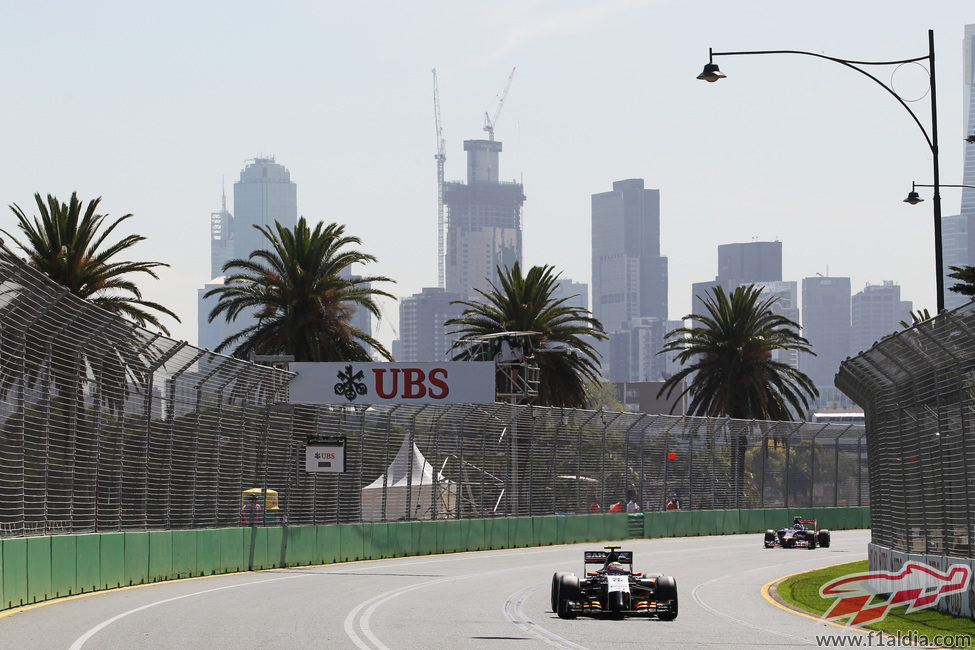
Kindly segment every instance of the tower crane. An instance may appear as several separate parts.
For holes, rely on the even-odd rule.
[[[444,166],[446,158],[445,149],[445,141],[443,136],[440,112],[437,72],[434,67],[432,71],[433,77],[435,124],[436,133],[437,151],[434,157],[437,163],[438,218],[437,222],[438,232],[438,283],[439,288],[445,288],[445,225],[444,202]]]
[[[487,132],[489,136],[489,140],[494,141],[494,130],[503,106],[507,94],[512,82],[515,71],[515,68],[513,67],[500,98],[499,102],[492,119],[486,111],[485,114],[485,123],[483,130]]]

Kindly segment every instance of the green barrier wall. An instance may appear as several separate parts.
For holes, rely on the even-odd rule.
[[[818,520],[820,529],[869,529],[870,520],[868,507],[734,510],[686,510],[631,514],[603,513],[559,516],[302,526],[110,533],[0,539],[0,611],[73,594],[174,579],[222,573],[417,555],[644,538],[756,533],[788,526],[796,515]]]

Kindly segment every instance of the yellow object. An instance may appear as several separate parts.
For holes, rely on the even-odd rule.
[[[253,488],[241,492],[241,509],[246,504],[246,500],[249,495],[255,495],[260,505],[268,510],[279,510],[278,499],[278,492],[271,489],[266,489],[266,503],[262,503],[262,495],[265,491],[261,488]]]

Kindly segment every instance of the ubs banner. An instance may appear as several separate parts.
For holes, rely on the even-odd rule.
[[[326,404],[435,403],[440,404],[463,403],[495,403],[495,366],[493,362],[441,362],[389,363],[344,362],[328,363],[298,362],[289,364],[289,369],[297,374],[290,386],[290,402],[297,404]]]

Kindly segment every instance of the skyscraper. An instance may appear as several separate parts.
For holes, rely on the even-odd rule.
[[[626,333],[634,322],[642,329],[651,333],[654,329],[646,319],[653,319],[662,324],[668,317],[668,287],[667,258],[660,255],[660,190],[644,188],[644,179],[635,178],[613,182],[613,190],[591,195],[592,267],[592,312],[600,321],[611,339],[598,346],[603,358],[603,375],[612,381],[623,380],[629,371],[612,363],[610,352],[614,337],[632,338]],[[630,344],[621,342],[616,350],[631,349]]]
[[[798,294],[797,281],[765,281],[763,282],[754,282],[755,286],[761,289],[761,300],[775,299],[771,307],[772,312],[790,320],[798,325],[800,321],[800,311],[798,305]],[[773,352],[773,360],[786,364],[794,368],[799,369],[799,351],[779,349]]]
[[[267,240],[254,226],[273,226],[275,221],[292,230],[297,223],[296,183],[292,182],[287,168],[275,162],[274,157],[260,158],[252,159],[240,174],[240,180],[234,184],[234,215],[232,233],[234,244],[234,257],[247,258],[252,251],[266,248]]]
[[[552,300],[558,300],[565,299],[563,307],[583,309],[589,311],[589,288],[587,283],[577,282],[567,278],[560,278],[556,284],[552,292]]]
[[[800,369],[819,387],[832,387],[841,362],[851,354],[851,282],[849,277],[831,277],[817,276],[802,278],[802,334],[809,342],[816,355],[803,354],[800,358]]]
[[[255,323],[253,316],[242,314],[232,323],[226,324],[220,316],[220,322],[208,323],[208,315],[217,302],[215,297],[204,299],[204,293],[223,284],[223,265],[228,259],[247,258],[252,251],[267,248],[267,240],[254,226],[273,226],[275,221],[292,230],[297,223],[296,184],[291,181],[289,171],[274,161],[273,157],[260,157],[249,161],[240,174],[240,180],[234,184],[234,216],[227,210],[224,196],[221,212],[211,213],[211,278],[198,293],[198,345],[212,350],[228,336]]]
[[[399,307],[399,330],[400,338],[396,344],[395,357],[397,361],[416,362],[441,361],[449,359],[449,351],[452,344],[458,336],[449,334],[456,328],[444,326],[445,321],[462,316],[464,306],[452,302],[465,299],[463,294],[448,292],[440,288],[423,288],[421,293],[402,298]]]
[[[703,298],[711,292],[715,286],[721,286],[728,294],[739,286],[751,284],[768,284],[782,281],[782,243],[777,241],[767,242],[750,242],[718,245],[718,273],[714,281],[699,282],[692,285],[692,314],[704,314]],[[794,295],[791,306],[796,306]]]
[[[676,361],[676,353],[660,354],[665,342],[667,332],[684,326],[683,321],[667,321],[652,317],[631,319],[624,328],[611,332],[609,340],[608,365],[611,371],[612,382],[640,382],[657,381],[673,375],[680,369]]]
[[[901,300],[901,287],[892,281],[884,281],[882,285],[866,285],[864,289],[851,298],[851,356],[868,349],[885,336],[901,330],[900,321],[911,322],[912,302]]]
[[[777,282],[782,280],[782,245],[780,241],[762,242],[753,242],[718,245],[718,280],[736,286],[765,282]]]
[[[952,272],[950,267],[961,267],[975,264],[975,214],[969,215],[954,215],[942,217],[943,264],[945,273],[944,282],[945,293],[944,300],[946,309],[953,309],[970,301],[971,297],[949,290],[958,283],[957,279],[946,277]]]
[[[216,278],[223,275],[222,266],[233,257],[233,241],[232,237],[233,217],[227,209],[225,192],[222,192],[222,203],[221,210],[211,213],[211,246],[210,250],[211,260],[211,267],[210,278]]]
[[[352,303],[347,303],[351,310],[351,314],[349,320],[349,324],[355,327],[368,336],[372,336],[372,313],[366,309],[355,305]],[[362,276],[353,274],[350,266],[339,271],[339,276],[347,280],[360,280]],[[371,288],[372,284],[367,282],[357,285],[362,288]],[[366,350],[371,351],[367,346]]]
[[[945,275],[944,281],[945,293],[944,298],[945,308],[952,309],[968,302],[972,298],[949,290],[957,281],[947,276],[952,266],[958,267],[975,265],[975,188],[962,188],[960,214],[942,217],[943,262]],[[963,139],[975,133],[975,94],[972,87],[975,82],[975,24],[965,26],[963,45]],[[963,176],[962,184],[975,186],[975,143],[966,143],[964,145]]]
[[[975,93],[972,88],[975,84],[975,24],[969,24],[964,27],[963,54],[963,138],[975,134]],[[975,185],[975,143],[965,143],[964,148],[964,163],[962,184],[969,185]],[[962,188],[961,216],[970,217],[975,216],[975,189]]]
[[[516,182],[499,182],[499,154],[502,149],[502,142],[492,140],[466,140],[463,145],[467,155],[467,183],[452,182],[444,184],[444,201],[446,209],[445,285],[447,291],[473,297],[474,289],[489,290],[491,281],[497,284],[497,267],[510,267],[522,260],[522,236],[521,213],[525,197],[522,185]]]

